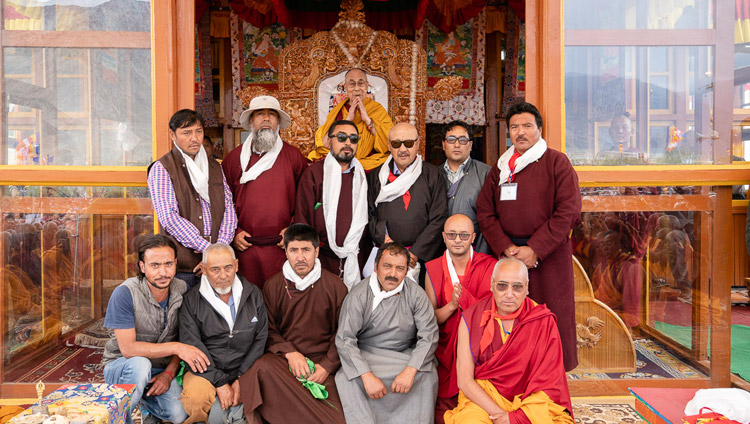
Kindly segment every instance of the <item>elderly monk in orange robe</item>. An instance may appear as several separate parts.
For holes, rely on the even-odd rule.
[[[491,295],[485,298],[464,312],[459,327],[457,354],[457,369],[459,392],[458,407],[444,414],[446,424],[461,423],[514,424],[537,423],[573,423],[571,402],[562,357],[562,348],[554,314],[550,310],[528,298],[528,271],[523,261],[508,257],[498,261],[491,279]]]
[[[347,99],[338,104],[329,112],[325,124],[316,130],[315,139],[315,149],[308,154],[308,158],[313,161],[323,158],[328,154],[329,146],[327,134],[331,125],[337,120],[347,120],[355,123],[360,137],[356,157],[367,171],[375,168],[384,162],[389,153],[388,144],[388,133],[394,125],[385,108],[376,101],[366,97],[368,88],[367,75],[362,69],[354,68],[346,72],[344,84]]]
[[[474,251],[472,245],[476,237],[473,221],[467,215],[455,214],[446,220],[442,234],[447,250],[442,256],[426,263],[427,271],[425,289],[434,309],[439,327],[439,342],[437,350],[439,384],[438,395],[435,411],[435,420],[437,424],[443,423],[443,415],[445,411],[457,407],[458,391],[456,371],[456,344],[461,313],[491,293],[489,283],[497,259],[489,255]]]

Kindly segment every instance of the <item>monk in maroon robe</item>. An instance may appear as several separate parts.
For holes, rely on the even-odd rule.
[[[274,276],[264,284],[263,293],[268,319],[267,353],[257,360],[249,370],[239,378],[240,390],[245,415],[249,424],[285,424],[302,420],[309,423],[345,423],[344,413],[335,383],[335,375],[341,365],[335,341],[341,307],[348,290],[340,279],[322,268],[317,259],[319,240],[314,229],[304,224],[292,224],[285,233],[286,257],[282,272]],[[318,399],[303,385],[303,381],[322,384],[327,392],[327,399]]]
[[[425,289],[434,309],[439,327],[439,342],[436,354],[438,361],[439,388],[435,412],[435,423],[443,423],[444,412],[456,407],[458,399],[458,392],[455,357],[457,336],[461,313],[491,293],[489,283],[497,258],[473,250],[472,245],[476,237],[472,220],[467,215],[457,214],[446,219],[442,236],[448,250],[440,257],[426,263],[426,279]]]
[[[525,265],[515,258],[503,258],[497,264],[490,283],[492,295],[485,298],[464,312],[459,327],[457,354],[458,385],[460,389],[458,407],[445,413],[445,422],[449,424],[460,423],[508,423],[519,424],[549,422],[572,424],[572,407],[562,357],[562,349],[554,315],[545,307],[528,298],[528,274]]]
[[[496,167],[490,171],[477,200],[477,218],[481,231],[495,254],[518,258],[529,268],[529,292],[532,299],[547,306],[556,316],[562,344],[565,368],[568,372],[577,366],[576,333],[574,294],[574,282],[570,233],[580,220],[581,198],[577,175],[565,154],[548,148],[541,135],[542,119],[537,108],[528,103],[519,103],[509,109],[507,121],[513,147],[501,156]]]
[[[243,143],[228,154],[221,164],[228,184],[232,192],[238,220],[233,244],[238,253],[239,273],[249,281],[261,287],[266,280],[280,271],[285,257],[281,244],[281,235],[291,222],[294,215],[297,183],[308,162],[296,148],[282,141],[278,134],[279,129],[286,128],[290,123],[290,117],[281,109],[277,100],[269,96],[258,96],[252,100],[249,107],[241,116],[241,125],[251,133]]]

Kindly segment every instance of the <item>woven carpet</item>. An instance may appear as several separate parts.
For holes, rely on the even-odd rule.
[[[577,403],[573,401],[573,410],[574,420],[576,424],[620,424],[624,423],[631,424],[639,424],[644,423],[634,408],[630,404],[624,403],[600,403],[595,401],[590,403]]]
[[[15,375],[8,376],[6,382],[23,383],[35,383],[41,380],[46,383],[104,383],[104,378],[100,366],[103,350],[97,349],[70,347],[65,347],[35,367],[25,373],[19,372]]]

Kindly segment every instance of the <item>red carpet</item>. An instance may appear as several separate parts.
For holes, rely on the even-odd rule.
[[[73,347],[66,347],[57,352],[35,367],[20,376],[8,378],[6,382],[25,383],[35,383],[41,380],[46,383],[103,383],[104,379],[100,366],[103,350]]]

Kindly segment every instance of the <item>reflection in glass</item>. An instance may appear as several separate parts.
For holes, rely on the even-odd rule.
[[[141,49],[96,49],[6,48],[4,52],[6,64],[18,59],[20,64],[5,67],[4,86],[7,99],[6,113],[7,130],[0,145],[0,164],[15,165],[92,165],[115,166],[146,165],[152,160],[150,51]]]
[[[84,0],[50,1],[4,0],[3,5],[4,29],[9,30],[88,31],[131,31],[148,32],[150,28],[150,0]]]
[[[708,29],[713,28],[713,2],[708,0],[682,0],[660,1],[623,0],[611,1],[588,0],[565,0],[565,29]]]
[[[144,199],[133,209],[139,213],[110,213],[94,214],[85,212],[98,200],[84,197],[63,199],[53,198],[44,204],[52,211],[35,210],[36,203],[25,202],[26,198],[13,196],[13,190],[7,187],[2,190],[3,209],[1,214],[0,230],[3,255],[0,264],[0,279],[3,285],[2,310],[4,327],[0,328],[5,381],[12,381],[27,372],[47,357],[44,352],[62,348],[65,341],[93,324],[102,317],[112,290],[124,280],[135,274],[137,248],[143,237],[153,233],[153,216],[142,212]],[[60,187],[58,192],[73,193],[92,190],[84,187]],[[40,193],[50,194],[48,188],[42,188]]]
[[[714,152],[712,122],[713,74],[712,48],[699,46],[653,47],[574,46],[565,48],[565,67],[566,153],[575,165],[643,165],[712,163],[714,155],[727,152]]]

